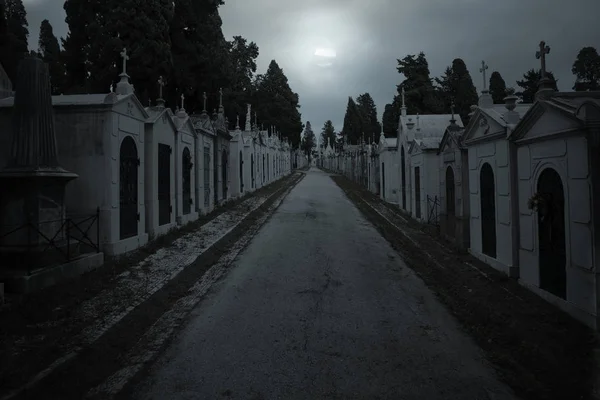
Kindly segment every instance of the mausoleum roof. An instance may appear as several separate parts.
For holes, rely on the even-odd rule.
[[[479,108],[480,111],[491,118],[499,124],[504,127],[505,127],[510,123],[504,118],[504,114],[508,111],[504,104],[496,104],[489,108]],[[514,111],[518,113],[521,119],[527,111],[531,108],[532,104],[525,104],[517,104]]]
[[[437,115],[433,114],[429,114],[425,115],[414,115],[400,116],[400,120],[405,132],[409,129],[405,126],[410,118],[415,125],[410,131],[414,134],[415,139],[438,138],[438,145],[449,123],[453,116],[450,114],[441,114]],[[457,126],[463,127],[462,119],[457,115],[455,117]]]

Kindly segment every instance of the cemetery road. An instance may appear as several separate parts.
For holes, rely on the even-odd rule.
[[[237,260],[226,277],[221,280],[191,314],[188,321],[142,380],[132,388],[132,397],[138,399],[406,399],[504,400],[515,398],[511,391],[501,383],[477,346],[460,329],[457,323],[419,278],[406,266],[400,257],[353,205],[327,174],[313,168],[293,190]]]

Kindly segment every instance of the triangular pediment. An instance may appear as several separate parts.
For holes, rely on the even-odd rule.
[[[571,115],[560,111],[553,107],[536,102],[536,105],[530,109],[515,128],[511,136],[512,139],[519,141],[540,138],[540,139],[557,134],[576,131],[582,128],[582,122],[577,119],[575,115]]]
[[[128,95],[121,98],[119,98],[117,102],[113,105],[113,111],[130,117],[139,120],[145,121],[150,117],[146,111],[135,95]]]
[[[496,134],[504,132],[506,129],[492,118],[484,113],[478,110],[472,118],[475,120],[470,122],[465,133],[465,142],[480,140]]]

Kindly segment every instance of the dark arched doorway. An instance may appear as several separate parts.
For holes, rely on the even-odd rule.
[[[254,156],[255,155],[251,154],[251,186],[253,190],[255,186],[255,174],[254,170],[255,166],[254,160]]]
[[[452,167],[448,166],[446,170],[446,176],[445,180],[446,186],[446,209],[447,227],[447,231],[450,235],[454,235],[455,233],[456,210],[455,209],[456,200],[455,191],[455,184],[454,173]]]
[[[265,156],[263,153],[262,162],[262,183],[264,186],[265,178]]]
[[[381,164],[381,193],[383,197],[384,201],[385,199],[385,164],[383,161]]]
[[[495,190],[494,173],[492,168],[488,163],[484,163],[481,169],[480,176],[480,190],[481,212],[481,229],[482,253],[495,259],[497,255],[496,244],[496,226],[495,203]]]
[[[405,151],[403,146],[401,146],[401,180],[402,202],[402,207],[405,211],[406,209],[406,186],[405,155]]]
[[[223,195],[222,200],[226,200],[228,196],[227,186],[228,182],[228,156],[226,150],[222,150],[222,191]]]
[[[128,136],[122,141],[120,148],[120,178],[119,182],[120,194],[120,240],[136,236],[138,233],[138,223],[139,219],[138,210],[138,174],[139,162],[136,144],[132,137]]]
[[[414,176],[415,182],[414,180],[415,196],[415,215],[417,219],[421,219],[421,190],[420,171],[420,167],[415,167],[414,172]]]
[[[271,178],[270,173],[269,155],[270,154],[267,154],[266,162],[267,166],[267,179],[269,182]]]
[[[186,147],[183,152],[182,157],[182,211],[183,215],[189,214],[191,210],[191,205],[192,201],[191,196],[191,172],[192,168],[191,155],[189,149]]]
[[[243,163],[244,165],[243,158],[243,153],[241,150],[239,153],[239,166],[240,186],[240,193],[243,193],[244,191],[244,176]]]
[[[540,288],[566,300],[566,261],[564,188],[559,174],[553,168],[548,168],[542,171],[537,184],[537,194],[543,199],[538,209],[538,223]]]
[[[169,224],[171,221],[172,206],[171,201],[171,181],[172,177],[171,168],[171,161],[172,147],[166,144],[158,143],[158,185],[157,189],[158,193],[158,222],[159,226]]]

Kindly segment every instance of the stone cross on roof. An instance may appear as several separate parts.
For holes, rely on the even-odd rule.
[[[402,107],[405,107],[405,90],[403,85],[402,88],[401,92],[402,102]]]
[[[540,50],[536,52],[536,57],[537,59],[541,59],[541,74],[540,78],[542,79],[546,78],[546,59],[545,55],[550,53],[550,47],[546,45],[545,41],[541,41],[539,45]]]
[[[184,110],[184,105],[185,97],[183,93],[181,95],[181,110]]]
[[[206,112],[207,100],[207,96],[206,92],[203,92],[203,112]]]
[[[238,130],[240,129],[239,122],[240,121],[239,114],[237,114],[236,121],[236,128],[234,129]]]
[[[483,75],[483,90],[486,90],[487,88],[486,74],[486,70],[488,70],[488,65],[486,65],[485,61],[483,61],[481,62],[482,66],[479,70]]]
[[[127,65],[127,61],[130,59],[128,55],[127,54],[127,50],[125,47],[122,52],[120,54],[123,59],[123,74],[127,74],[126,69]]]
[[[162,78],[164,77],[160,76],[158,81],[159,87],[159,98],[161,98],[162,100],[163,94],[163,88],[166,84],[166,81]]]
[[[223,105],[223,90],[221,87],[219,90],[219,106],[222,107]]]

